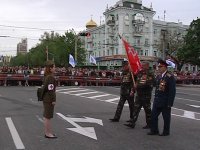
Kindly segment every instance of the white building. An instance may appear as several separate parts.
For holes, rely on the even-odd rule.
[[[180,23],[167,22],[158,20],[153,20],[153,16],[156,14],[152,7],[149,8],[142,5],[142,0],[119,0],[113,7],[107,8],[104,13],[105,19],[105,23],[98,26],[92,19],[86,24],[86,28],[87,28],[85,32],[89,32],[90,36],[85,37],[81,37],[84,46],[87,51],[87,60],[89,60],[89,55],[92,55],[96,58],[98,66],[103,66],[109,68],[117,67],[122,65],[122,61],[126,56],[125,50],[122,41],[119,37],[119,34],[129,42],[131,46],[133,46],[138,53],[141,60],[146,60],[151,61],[153,65],[159,57],[165,58],[165,52],[169,46],[170,42],[169,37],[173,37],[171,36],[182,38],[186,34],[186,30],[189,26],[184,25]]]

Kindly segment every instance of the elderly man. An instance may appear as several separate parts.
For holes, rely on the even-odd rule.
[[[157,135],[159,134],[158,125],[158,118],[161,112],[164,120],[164,125],[163,132],[159,135],[162,136],[168,136],[170,133],[170,128],[171,112],[171,108],[173,105],[175,97],[176,91],[176,84],[174,76],[170,73],[169,73],[167,69],[168,63],[165,63],[167,62],[163,60],[159,60],[158,63],[158,68],[159,74],[156,79],[156,84],[155,95],[152,112],[151,117],[151,129],[148,135]]]

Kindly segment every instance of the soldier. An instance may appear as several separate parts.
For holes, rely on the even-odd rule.
[[[134,100],[133,83],[132,74],[129,68],[129,64],[128,61],[124,61],[123,66],[122,80],[121,84],[120,93],[120,98],[117,108],[114,118],[110,119],[109,120],[113,122],[119,122],[119,118],[120,119],[124,104],[126,101],[127,100],[129,105],[130,115],[130,119],[132,118],[134,105]]]
[[[159,60],[158,63],[158,70],[160,74],[156,77],[156,84],[155,95],[152,112],[151,119],[151,129],[148,135],[157,135],[159,134],[158,125],[158,116],[159,116],[161,112],[164,120],[164,126],[162,134],[159,135],[162,136],[168,136],[170,133],[170,128],[171,112],[171,108],[173,105],[175,97],[176,91],[176,84],[174,76],[168,72],[167,68],[168,64],[164,61],[163,60]]]
[[[154,79],[154,75],[149,69],[149,63],[147,62],[143,62],[142,65],[142,70],[138,73],[136,83],[136,97],[134,105],[133,119],[131,120],[129,124],[124,124],[129,127],[134,128],[140,111],[142,107],[144,108],[146,117],[146,126],[143,127],[143,129],[147,129],[150,127],[151,111],[151,98],[153,86]]]
[[[54,74],[55,70],[55,65],[53,61],[47,61],[46,64],[44,76],[44,82],[43,99],[42,97],[43,101],[44,112],[43,114],[44,120],[45,138],[57,138],[52,132],[51,130],[50,119],[53,118],[54,107],[56,102],[56,92],[55,94],[56,88],[56,81],[53,74]]]

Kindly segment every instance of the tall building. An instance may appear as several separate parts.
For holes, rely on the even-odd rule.
[[[17,44],[17,55],[22,54],[26,54],[27,52],[27,38],[23,38],[25,39],[22,39],[20,43]]]
[[[179,41],[183,40],[183,36],[187,33],[186,31],[190,26],[184,25],[180,22],[179,23],[169,22],[158,20],[154,20],[153,18],[156,12],[153,10],[152,6],[148,7],[143,6],[141,0],[119,0],[115,5],[109,8],[106,8],[105,13],[104,11],[105,20],[104,24],[97,25],[92,19],[86,24],[86,31],[83,32],[89,32],[91,36],[80,37],[85,48],[87,52],[87,56],[86,60],[89,60],[89,55],[92,55],[96,58],[98,66],[103,66],[109,68],[113,68],[121,66],[123,61],[126,56],[125,50],[122,41],[119,37],[119,34],[129,42],[131,46],[133,46],[138,53],[141,60],[147,60],[151,62],[151,65],[155,64],[158,58],[165,58],[166,51],[170,51],[173,49],[175,50]],[[178,42],[175,44],[174,42]],[[89,62],[86,63],[89,64]]]

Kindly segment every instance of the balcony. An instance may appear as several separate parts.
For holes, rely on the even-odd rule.
[[[134,37],[142,37],[143,36],[143,32],[134,32],[132,33]]]
[[[107,23],[108,26],[114,26],[115,24],[115,20],[108,20]]]

